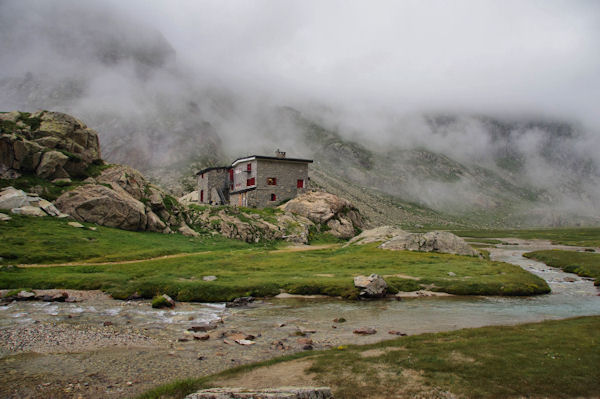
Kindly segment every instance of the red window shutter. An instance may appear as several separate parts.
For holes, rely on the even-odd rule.
[[[297,182],[297,188],[304,188],[304,180],[300,179],[298,179]]]
[[[249,173],[252,169],[252,167],[251,163],[248,163],[247,166],[247,170]]]
[[[234,180],[233,175],[233,169],[230,169],[229,172],[229,180],[232,181]]]
[[[247,186],[251,186],[255,185],[255,178],[253,177],[254,178],[247,179]]]

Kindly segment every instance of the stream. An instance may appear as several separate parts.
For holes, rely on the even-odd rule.
[[[307,339],[311,340],[313,349],[323,349],[343,344],[364,344],[393,338],[389,331],[399,331],[408,335],[491,325],[513,324],[588,315],[600,315],[600,290],[589,280],[523,257],[524,252],[551,247],[547,242],[507,239],[517,245],[500,245],[490,249],[491,259],[515,264],[545,279],[553,290],[551,294],[532,297],[432,297],[397,300],[349,301],[329,298],[309,299],[300,298],[259,300],[245,308],[226,308],[224,304],[180,303],[174,310],[153,310],[147,301],[116,301],[101,293],[90,294],[80,303],[16,302],[0,307],[0,372],[4,383],[0,385],[0,397],[129,397],[169,380],[209,374],[234,366],[303,350]],[[211,338],[205,341],[195,340],[187,329],[193,325],[223,320],[217,329],[208,332]],[[226,336],[238,332],[255,336],[253,346],[240,346]],[[364,336],[353,334],[353,330],[360,327],[374,327],[378,334]],[[343,317],[348,321],[335,324],[334,319]]]

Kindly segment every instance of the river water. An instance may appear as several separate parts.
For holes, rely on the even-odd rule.
[[[311,339],[316,350],[344,344],[364,344],[392,338],[388,331],[399,331],[408,335],[490,325],[513,324],[588,315],[600,315],[600,292],[590,279],[582,278],[522,257],[523,252],[549,247],[547,243],[520,242],[512,246],[501,245],[490,250],[491,259],[516,264],[544,278],[553,290],[551,294],[532,297],[433,297],[397,300],[355,301],[318,298],[266,299],[243,308],[227,308],[222,304],[181,303],[174,310],[153,310],[147,301],[116,301],[100,294],[76,303],[19,302],[0,307],[0,369],[8,384],[0,390],[3,397],[49,396],[116,397],[128,396],[170,379],[212,373],[231,366],[250,362],[300,350],[304,344],[297,340],[301,334]],[[223,321],[207,341],[195,341],[187,329],[192,325],[218,320]],[[227,340],[226,335],[234,332],[242,332],[256,336],[254,346],[244,347]],[[360,327],[374,327],[378,334],[366,336],[353,335],[353,330]],[[47,370],[56,363],[61,364],[59,373]],[[342,323],[332,322],[341,316],[348,321]]]

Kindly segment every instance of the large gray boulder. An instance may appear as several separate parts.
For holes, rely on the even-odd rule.
[[[0,209],[10,210],[11,209],[29,205],[29,198],[27,194],[23,191],[12,187],[8,187],[0,191]]]
[[[359,296],[367,298],[374,298],[385,297],[387,289],[387,284],[384,279],[380,276],[376,274],[372,274],[369,276],[365,276],[361,275],[354,277],[354,285],[361,290]]]
[[[381,226],[375,228],[362,231],[360,234],[352,238],[346,245],[359,245],[377,242],[385,242],[397,236],[402,235],[409,234],[398,227],[392,226]]]
[[[55,202],[55,206],[62,212],[69,214],[78,221],[95,223],[110,227],[115,227],[127,230],[146,230],[147,224],[147,218],[144,204],[130,196],[116,191],[101,185],[90,185],[92,184],[79,187],[72,191],[67,192],[60,196]]]
[[[308,192],[297,197],[280,206],[280,209],[303,216],[320,226],[327,226],[328,232],[337,237],[342,238],[352,238],[356,233],[356,229],[362,229],[365,225],[362,217],[358,210],[347,200],[332,194],[323,192]]]
[[[478,256],[479,254],[477,251],[467,244],[465,240],[449,232],[443,231],[434,231],[425,233],[407,233],[401,234],[383,243],[380,248],[391,250],[403,250],[446,253],[459,255]]]

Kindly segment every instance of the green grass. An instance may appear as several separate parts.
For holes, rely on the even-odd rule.
[[[552,243],[557,244],[577,246],[592,246],[596,247],[600,246],[600,228],[555,228],[551,229],[521,230],[458,230],[452,232],[462,237],[479,238],[501,238],[510,237],[526,239],[543,239],[552,241]]]
[[[596,253],[553,250],[547,250],[543,251],[537,251],[524,254],[525,257],[540,261],[550,266],[560,268],[566,272],[575,273],[580,276],[585,277],[590,277],[595,279],[595,285],[600,286],[600,254]]]
[[[210,237],[190,238],[178,234],[170,235],[146,232],[134,232],[82,223],[87,227],[96,227],[96,231],[75,228],[68,225],[69,221],[48,217],[36,218],[11,214],[12,220],[0,223],[0,264],[45,263],[60,263],[76,261],[86,261],[93,262],[127,260],[148,258],[179,253],[188,253],[219,249],[232,249],[249,248],[248,244],[219,237]]]
[[[336,399],[367,398],[377,391],[378,397],[446,397],[438,394],[448,391],[459,397],[478,398],[534,397],[555,398],[580,397],[596,397],[600,389],[600,347],[599,343],[600,317],[595,316],[514,326],[488,327],[432,334],[425,334],[399,338],[370,345],[355,345],[318,352],[305,352],[227,370],[213,376],[177,381],[156,388],[140,396],[139,399],[178,398],[202,388],[215,386],[214,381],[243,376],[246,372],[274,365],[282,368],[286,362],[303,358],[313,363],[307,372],[316,373],[315,386],[330,386]],[[268,376],[268,369],[260,373]]]
[[[0,227],[0,238],[5,244],[0,253],[4,264],[43,262],[47,263],[80,260],[90,261],[136,259],[176,253],[208,251],[200,254],[174,258],[150,260],[136,263],[87,266],[65,266],[46,268],[16,268],[0,270],[0,288],[32,287],[39,288],[102,289],[117,298],[125,298],[136,292],[147,298],[164,293],[180,301],[223,301],[242,296],[273,296],[283,291],[295,294],[318,294],[355,298],[358,292],[353,283],[353,277],[360,274],[378,273],[385,276],[391,291],[412,291],[424,288],[462,295],[530,295],[550,292],[549,288],[543,280],[514,265],[455,255],[382,250],[375,247],[378,244],[297,252],[267,250],[274,247],[251,245],[218,237],[190,238],[178,235],[132,232],[101,227],[96,231],[69,227],[65,221],[48,218],[32,218],[16,217]],[[200,278],[205,275],[216,275],[217,281],[205,282]],[[392,276],[402,274],[418,277],[419,281]],[[447,274],[451,271],[457,275],[452,277]]]

